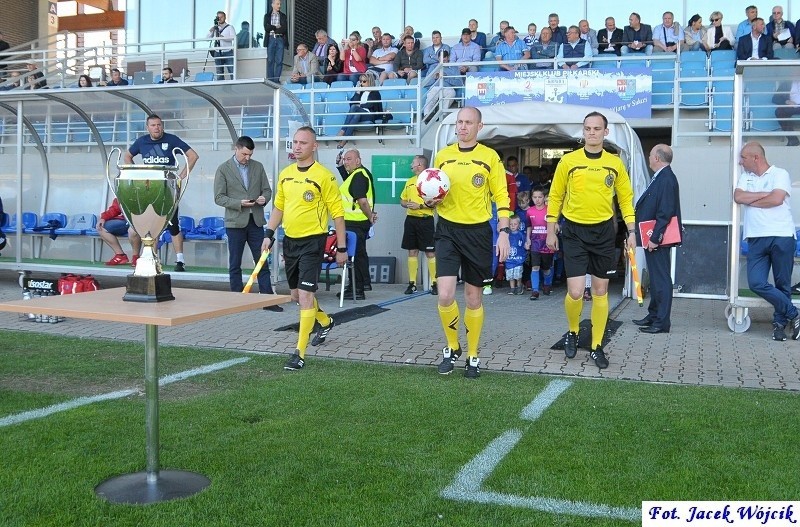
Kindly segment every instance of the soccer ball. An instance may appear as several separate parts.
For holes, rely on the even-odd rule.
[[[445,172],[441,170],[433,168],[427,168],[420,173],[417,177],[416,187],[419,195],[423,200],[428,201],[438,199],[443,199],[447,194],[450,188],[450,183],[449,178]]]

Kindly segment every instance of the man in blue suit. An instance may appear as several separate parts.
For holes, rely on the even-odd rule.
[[[647,188],[637,202],[635,208],[636,233],[637,245],[643,247],[650,278],[650,300],[647,317],[633,321],[641,332],[653,334],[669,332],[671,324],[670,318],[673,288],[670,270],[671,262],[671,248],[678,244],[663,243],[665,231],[672,217],[677,216],[679,229],[682,233],[679,190],[678,181],[670,166],[673,156],[672,150],[667,144],[657,144],[651,151],[649,157],[649,165],[654,174]],[[649,242],[644,245],[638,225],[641,221],[656,220]]]
[[[737,60],[749,60],[774,59],[774,54],[772,40],[768,35],[764,34],[765,24],[763,18],[755,18],[752,22],[752,31],[748,34],[741,37],[737,43]]]

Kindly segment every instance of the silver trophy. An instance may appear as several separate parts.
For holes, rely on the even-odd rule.
[[[109,185],[117,198],[126,220],[142,239],[143,248],[133,273],[128,276],[126,292],[122,300],[140,302],[158,302],[175,299],[171,292],[171,276],[162,272],[161,264],[156,252],[156,241],[171,219],[185,191],[189,175],[188,160],[184,151],[179,148],[173,149],[173,156],[177,159],[181,155],[186,172],[186,177],[182,182],[178,175],[180,171],[180,163],[173,165],[155,165],[119,164],[123,152],[118,148],[114,148],[110,153],[107,161],[106,174]],[[111,161],[116,151],[117,177],[111,177]]]

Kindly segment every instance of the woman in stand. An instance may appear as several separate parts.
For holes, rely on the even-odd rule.
[[[713,11],[709,18],[712,24],[706,34],[706,49],[710,52],[718,50],[729,50],[733,49],[734,37],[730,28],[722,24],[723,14],[719,11]]]
[[[87,75],[84,74],[79,76],[78,83],[78,88],[92,87],[93,85],[91,78]]]
[[[361,43],[359,33],[353,31],[348,40],[342,40],[341,58],[343,65],[343,71],[337,76],[337,80],[349,80],[355,85],[359,78],[359,76],[365,72],[367,68],[366,58],[368,49]]]
[[[327,50],[327,54],[323,64],[322,75],[323,73],[323,81],[329,84],[337,80],[338,74],[342,73],[343,64],[339,56],[339,52],[337,46],[334,44],[329,44]]]
[[[353,135],[355,130],[355,125],[367,121],[374,121],[383,117],[383,111],[380,93],[376,90],[369,91],[362,88],[375,88],[374,77],[368,74],[362,74],[358,79],[361,90],[357,90],[351,98],[349,112],[342,128],[337,135],[348,137]],[[343,140],[338,143],[337,148],[341,149],[346,145],[347,141]]]

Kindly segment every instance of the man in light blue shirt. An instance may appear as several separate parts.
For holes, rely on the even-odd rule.
[[[496,46],[495,57],[499,64],[501,69],[510,71],[519,70],[527,70],[526,64],[510,64],[508,61],[526,60],[530,58],[530,52],[523,42],[517,38],[514,26],[508,26],[505,31],[504,35],[505,39]]]
[[[423,49],[423,62],[425,66],[425,71],[439,63],[439,56],[442,51],[447,51],[449,56],[450,46],[442,43],[442,36],[439,30],[434,30],[432,33],[432,45]]]
[[[466,62],[481,62],[481,49],[479,45],[472,41],[472,31],[468,28],[463,28],[460,41],[451,48],[450,55],[451,62],[455,63]],[[462,66],[458,69],[462,75],[469,71],[477,71],[477,66]]]
[[[663,23],[654,27],[653,32],[653,51],[657,53],[676,53],[680,43],[684,41],[685,37],[684,31],[678,23],[674,22],[674,14],[670,11],[665,11],[662,16]]]
[[[737,42],[742,37],[747,35],[751,33],[752,27],[752,21],[758,17],[758,11],[757,7],[753,5],[749,5],[746,9],[746,19],[741,22],[738,26],[736,32],[734,36]]]

